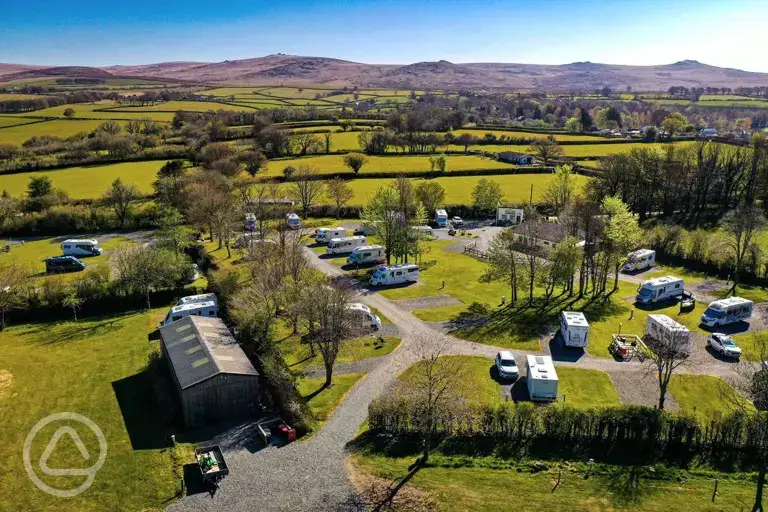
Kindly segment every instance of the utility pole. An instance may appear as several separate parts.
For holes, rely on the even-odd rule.
[[[529,205],[530,206],[532,206],[532,200],[534,187],[533,182],[530,187]]]

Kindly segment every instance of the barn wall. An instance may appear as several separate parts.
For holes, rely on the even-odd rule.
[[[260,401],[260,389],[258,376],[250,375],[220,374],[181,391],[181,399],[185,422],[189,426],[195,426],[205,423],[212,423],[218,421],[243,417],[257,412]]]

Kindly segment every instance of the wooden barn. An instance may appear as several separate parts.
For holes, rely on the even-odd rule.
[[[160,328],[162,353],[168,362],[180,399],[185,425],[192,427],[224,420],[238,419],[256,413],[259,407],[261,395],[258,373],[221,319],[196,316],[189,316]]]

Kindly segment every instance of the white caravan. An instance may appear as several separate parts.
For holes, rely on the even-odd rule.
[[[319,228],[316,235],[315,240],[318,243],[322,244],[326,244],[330,242],[333,238],[339,238],[346,237],[347,233],[345,228],[341,227],[337,227],[333,228]]]
[[[682,297],[684,288],[682,279],[671,276],[667,276],[648,280],[643,282],[636,296],[636,302],[642,304],[650,304],[664,301],[672,299],[678,299]]]
[[[96,239],[68,239],[61,244],[62,250],[64,256],[96,256],[101,255],[103,251]]]
[[[286,222],[287,226],[291,229],[299,229],[301,226],[301,219],[297,214],[293,213],[286,214]]]
[[[417,282],[419,277],[419,267],[415,264],[401,264],[392,266],[381,266],[370,279],[370,284],[374,286],[386,286],[412,282]]]
[[[218,313],[218,310],[216,302],[210,301],[205,302],[193,303],[172,307],[165,318],[161,323],[161,327],[168,324],[189,316],[195,316],[217,317]]]
[[[353,237],[334,238],[330,240],[326,249],[326,254],[338,254],[349,253],[358,247],[365,246],[367,242],[366,236],[351,236]]]
[[[527,355],[526,367],[527,369],[527,385],[530,399],[533,401],[551,401],[556,400],[558,388],[558,377],[553,364],[551,357],[547,356],[541,356]]]
[[[750,318],[752,315],[754,305],[752,301],[738,297],[729,297],[729,298],[718,300],[711,302],[701,317],[701,323],[706,326],[711,327],[722,326],[742,320]]]
[[[246,231],[254,231],[256,228],[256,223],[257,219],[255,214],[251,213],[246,213],[245,216],[245,227]]]
[[[434,220],[436,224],[439,228],[447,227],[448,223],[448,216],[446,210],[442,209],[435,210]]]
[[[386,254],[384,248],[380,245],[372,245],[366,246],[356,247],[348,257],[346,263],[360,265],[366,264],[383,263],[386,259]]]
[[[692,342],[689,330],[683,325],[665,315],[659,315],[653,314],[648,316],[646,328],[646,334],[657,342],[663,346],[674,349],[675,352],[679,352],[685,354],[689,354],[691,350],[691,346]]]
[[[561,311],[560,328],[560,332],[567,347],[586,347],[588,343],[589,325],[583,313],[581,312],[573,312]]]
[[[218,307],[218,300],[216,294],[212,293],[202,294],[194,295],[183,297],[179,299],[176,305],[179,306],[190,304],[208,302],[214,302]]]
[[[623,266],[623,270],[626,272],[634,272],[646,269],[652,267],[655,263],[656,252],[654,250],[646,249],[641,249],[628,254],[627,259]]]
[[[381,321],[378,315],[373,314],[369,307],[367,305],[360,303],[351,303],[349,306],[349,310],[356,322],[359,322],[359,326],[363,328],[370,328],[378,331],[381,327]]]

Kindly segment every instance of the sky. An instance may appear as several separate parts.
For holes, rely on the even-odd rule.
[[[664,64],[690,59],[718,66],[768,72],[765,38],[768,0],[521,0],[517,1],[473,0],[373,0],[361,1],[227,0],[219,3],[199,0],[134,0],[127,2],[68,0],[37,0],[30,2],[0,0],[0,62],[47,65],[107,66],[117,64],[142,64],[171,61],[217,61],[257,57],[275,53],[330,57],[376,64],[403,64],[444,59],[453,62],[501,62],[560,64],[580,61],[638,65]]]

